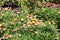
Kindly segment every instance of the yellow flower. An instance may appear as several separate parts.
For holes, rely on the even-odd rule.
[[[48,20],[49,24],[54,24],[56,23],[52,20]]]
[[[39,20],[39,22],[42,22],[42,20]]]
[[[30,25],[29,23],[28,27],[32,26]]]
[[[9,35],[9,37],[12,37],[12,35]]]
[[[35,34],[38,34],[38,32],[35,32]]]
[[[60,11],[57,13],[60,14]]]
[[[37,24],[40,24],[40,22],[37,22]]]
[[[14,25],[16,23],[14,22],[10,22],[11,25]]]
[[[20,20],[18,23],[21,24]]]
[[[32,19],[36,21],[38,19],[34,18],[36,19]]]
[[[24,21],[24,18],[21,18],[21,21]]]
[[[26,15],[30,17],[32,15],[28,14]]]
[[[27,14],[27,18],[31,18],[31,15],[29,14]]]
[[[27,24],[32,24],[32,22],[30,21],[28,21]]]
[[[38,25],[36,22],[35,25]]]
[[[14,21],[18,20],[16,19],[18,18],[14,18]]]
[[[36,20],[35,25],[39,25],[40,23],[41,22],[37,21]]]
[[[19,14],[21,12],[16,12]]]
[[[3,28],[4,32],[6,29],[7,28]]]
[[[4,25],[0,24],[0,28]]]
[[[33,25],[35,22],[36,21],[32,21]]]

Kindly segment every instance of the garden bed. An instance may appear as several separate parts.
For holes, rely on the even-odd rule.
[[[38,3],[34,3],[37,1],[27,1],[22,0],[18,3],[17,4],[17,0],[15,4],[13,0],[12,4],[11,1],[7,2],[7,5],[5,1],[4,3],[5,4],[0,7],[0,40],[52,40],[59,39],[59,35],[58,32],[60,32],[60,31],[56,29],[60,29],[60,4],[57,4],[48,2],[44,5],[46,6],[43,5],[40,5],[40,7]],[[38,2],[40,2],[39,0]],[[59,6],[56,6],[57,5]]]

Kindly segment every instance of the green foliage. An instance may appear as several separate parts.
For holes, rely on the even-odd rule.
[[[0,6],[4,5],[4,2],[1,0],[0,1]]]
[[[7,11],[3,9],[1,10],[0,11],[0,38],[6,40],[4,39],[9,40],[55,40],[58,35],[57,30],[56,32],[57,26],[60,26],[59,24],[60,20],[60,9],[56,8],[57,9],[51,8],[43,8],[43,5],[42,4],[46,1],[44,0],[36,0],[38,1],[34,0],[29,0],[31,1],[27,0],[18,0],[18,4],[17,5],[21,8],[18,8],[22,10],[18,12],[17,13],[13,12],[11,8],[10,7]],[[14,4],[15,0],[5,0],[8,2],[13,2]],[[52,0],[45,0],[48,1],[54,1]],[[4,3],[4,2],[3,1],[3,3]]]
[[[56,24],[51,24],[48,22],[48,20],[54,20],[54,21],[57,21],[56,18],[60,14],[57,13],[58,12],[57,9],[53,9],[53,8],[37,8],[36,10],[34,10],[36,14],[36,15],[38,15],[36,19],[37,21],[40,20],[41,17],[43,22],[41,23],[41,25],[35,25],[37,22],[35,24],[31,24],[31,26],[28,26],[29,24],[25,26],[29,28],[25,28],[22,26],[31,20],[32,21],[32,19],[27,18],[27,14],[30,14],[28,9],[27,9],[27,7],[24,7],[22,11],[20,14],[17,14],[16,16],[14,16],[15,13],[10,9],[6,13],[4,10],[3,12],[1,11],[2,13],[4,12],[5,15],[4,16],[2,16],[2,18],[3,20],[0,21],[2,23],[2,22],[5,22],[5,24],[6,26],[3,25],[3,26],[1,30],[2,31],[2,33],[0,32],[1,35],[0,36],[2,38],[4,36],[4,34],[8,33],[9,35],[12,35],[12,37],[8,37],[8,39],[7,40],[12,40],[12,39],[15,39],[15,40],[55,40],[55,38],[57,37],[57,31],[56,31],[56,28],[57,28]],[[34,18],[34,13],[31,14],[31,17]],[[46,14],[50,14],[47,17]],[[10,22],[14,23],[14,24],[11,25],[11,23]],[[15,18],[17,18],[17,20],[14,20]],[[6,28],[6,30],[3,30],[4,28]],[[21,20],[22,17],[24,20]],[[44,23],[42,26],[42,23]],[[19,22],[21,22],[20,24]],[[18,29],[18,28],[20,28]],[[26,9],[25,9],[26,8]],[[1,14],[2,15],[2,14]],[[15,23],[14,22],[15,22]],[[55,22],[56,23],[56,22]],[[1,25],[1,24],[0,24]],[[45,25],[44,25],[45,24]],[[16,30],[16,31],[15,31]],[[3,34],[2,34],[3,33]]]
[[[52,8],[39,8],[35,9],[35,11],[38,16],[38,18],[42,18],[46,20],[50,19],[51,20],[55,20],[56,22],[56,18],[58,15],[58,11],[56,9]]]

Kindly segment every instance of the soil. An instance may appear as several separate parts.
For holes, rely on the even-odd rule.
[[[60,4],[56,3],[54,3],[48,2],[44,4],[44,7],[48,7],[55,8],[60,8]]]
[[[12,9],[16,14],[16,12],[20,12],[21,10],[21,8],[16,4],[18,4],[17,0],[15,3],[11,3],[7,2],[4,3],[4,6],[2,6],[1,5],[0,10],[3,9],[9,10],[7,9],[11,8],[12,8]],[[43,7],[47,7],[56,8],[60,8],[60,4],[56,3],[46,2],[48,3],[45,3]]]

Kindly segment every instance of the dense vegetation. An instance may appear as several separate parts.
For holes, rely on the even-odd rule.
[[[7,6],[9,7],[4,8],[0,8],[0,40],[54,40],[58,37],[57,28],[60,27],[60,8],[50,8],[48,7],[44,8],[44,3],[49,2],[53,2],[57,3],[58,2],[59,4],[60,1],[58,0],[57,2],[54,0],[44,0],[46,1],[42,0],[41,1],[39,0],[2,0],[4,1],[0,0],[0,4],[1,2],[0,6],[2,7]],[[16,10],[18,12],[15,12],[11,9],[13,9],[12,6],[12,5],[15,6],[13,5],[18,6],[18,11]]]

